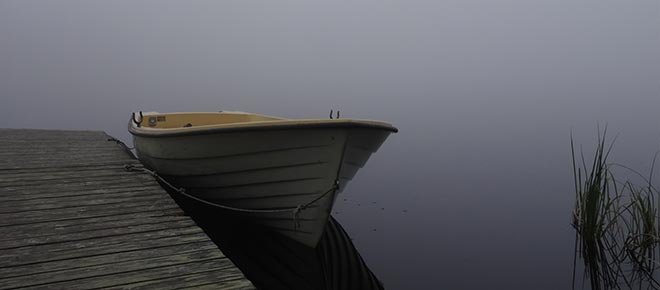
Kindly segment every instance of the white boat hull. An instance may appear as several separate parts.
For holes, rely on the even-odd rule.
[[[380,128],[337,126],[324,128],[294,128],[248,131],[239,131],[163,136],[152,136],[136,135],[134,141],[138,157],[146,167],[155,171],[173,185],[185,189],[187,193],[206,201],[229,207],[244,209],[235,213],[311,247],[315,247],[320,238],[337,195],[380,146],[391,132]],[[297,208],[301,210],[284,210]]]

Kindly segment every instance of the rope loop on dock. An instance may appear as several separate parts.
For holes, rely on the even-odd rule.
[[[186,197],[201,203],[214,207],[232,211],[250,213],[271,213],[292,212],[294,223],[294,229],[299,229],[300,225],[298,216],[300,212],[317,202],[330,193],[336,192],[339,188],[339,181],[338,179],[334,181],[333,186],[322,194],[310,201],[306,203],[298,205],[295,207],[288,207],[276,209],[250,209],[234,207],[220,204],[208,201],[189,194],[187,193],[185,188],[181,187],[176,187],[159,175],[156,171],[150,170],[140,166],[136,166],[132,164],[125,164],[124,167],[126,171],[133,172],[142,172],[150,175],[166,186],[170,189]]]

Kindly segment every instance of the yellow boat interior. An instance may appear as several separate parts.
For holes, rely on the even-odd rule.
[[[288,119],[265,115],[234,111],[222,111],[220,112],[198,112],[164,113],[152,112],[133,114],[132,119],[129,123],[129,131],[135,135],[176,135],[202,131],[213,131],[263,129],[315,127],[373,127],[395,132],[398,130],[389,123],[378,121],[349,119],[345,118],[339,119]]]
[[[285,120],[282,118],[274,117],[270,116],[239,112],[214,112],[192,113],[169,113],[163,114],[152,112],[143,114],[143,120],[141,125],[145,127],[162,129],[181,128],[200,126],[240,123],[266,121]]]

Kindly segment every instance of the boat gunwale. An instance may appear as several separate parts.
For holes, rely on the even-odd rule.
[[[217,125],[208,125],[186,128],[171,128],[165,129],[137,127],[129,119],[128,130],[133,135],[143,137],[169,137],[176,136],[207,135],[221,133],[283,130],[341,128],[343,129],[354,128],[362,128],[383,130],[395,133],[399,130],[388,123],[378,121],[350,119],[328,120],[317,119],[299,120],[285,120],[266,121],[235,123],[230,125],[223,124]]]

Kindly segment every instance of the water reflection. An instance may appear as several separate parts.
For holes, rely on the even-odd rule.
[[[653,166],[648,178],[632,168],[608,161],[608,157],[614,144],[613,140],[608,147],[605,131],[598,133],[598,142],[591,165],[587,166],[582,153],[582,163],[576,162],[574,145],[572,146],[576,201],[573,213],[573,223],[576,233],[573,287],[576,287],[575,277],[579,267],[584,277],[589,283],[590,289],[596,290],[605,289],[659,289],[658,274],[660,267],[658,263],[658,252],[660,250],[658,205],[657,198],[660,192],[653,184]],[[644,180],[641,185],[629,179],[622,179],[622,172],[615,169],[624,169]],[[658,152],[651,163],[655,165]],[[578,268],[577,257],[581,262]]]
[[[334,218],[330,219],[321,240],[315,250],[278,234],[259,227],[228,213],[172,193],[170,193],[177,202],[207,233],[226,255],[236,264],[258,289],[335,289],[339,290],[360,289],[384,289],[381,283],[366,265],[354,246],[350,238],[341,226]]]

